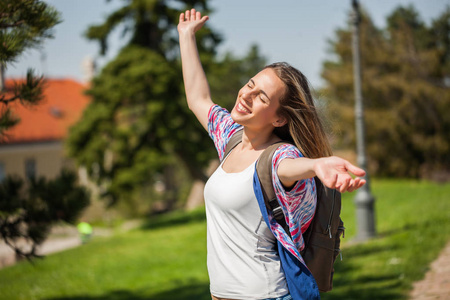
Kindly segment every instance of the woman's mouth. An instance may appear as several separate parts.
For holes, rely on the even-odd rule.
[[[245,113],[247,114],[251,113],[248,109],[243,106],[239,101],[236,107],[237,111],[241,113]]]

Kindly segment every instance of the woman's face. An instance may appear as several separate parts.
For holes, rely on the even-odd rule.
[[[266,68],[250,79],[248,83],[240,89],[235,106],[231,112],[232,119],[237,123],[252,129],[255,130],[263,130],[267,128],[280,126],[284,125],[283,120],[276,114],[279,107],[279,102],[285,91],[285,85],[272,69]]]

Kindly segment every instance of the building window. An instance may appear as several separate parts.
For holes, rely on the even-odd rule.
[[[25,162],[25,174],[28,179],[35,179],[36,177],[36,163],[35,159],[27,159]]]
[[[3,162],[0,162],[0,182],[2,182],[5,178],[6,177],[5,166]]]

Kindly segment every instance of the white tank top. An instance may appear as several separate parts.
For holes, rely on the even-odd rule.
[[[253,176],[255,169],[255,162],[243,171],[238,173],[226,173],[221,165],[209,179],[206,184],[204,194],[205,198],[207,221],[207,263],[210,280],[210,290],[215,297],[234,299],[260,299],[280,297],[288,293],[285,277],[281,267],[280,260],[275,247],[276,240],[262,217],[253,188]]]

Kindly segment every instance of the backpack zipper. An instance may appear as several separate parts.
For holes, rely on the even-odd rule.
[[[340,228],[342,231],[342,238],[345,238],[345,229],[347,229],[343,226],[341,226],[337,229],[339,230]]]
[[[333,199],[331,211],[329,220],[328,225],[327,231],[329,232],[330,239],[332,239],[331,226],[331,222],[334,210],[335,200],[335,192],[336,192],[334,188],[333,190]],[[324,188],[325,190],[325,187]]]

